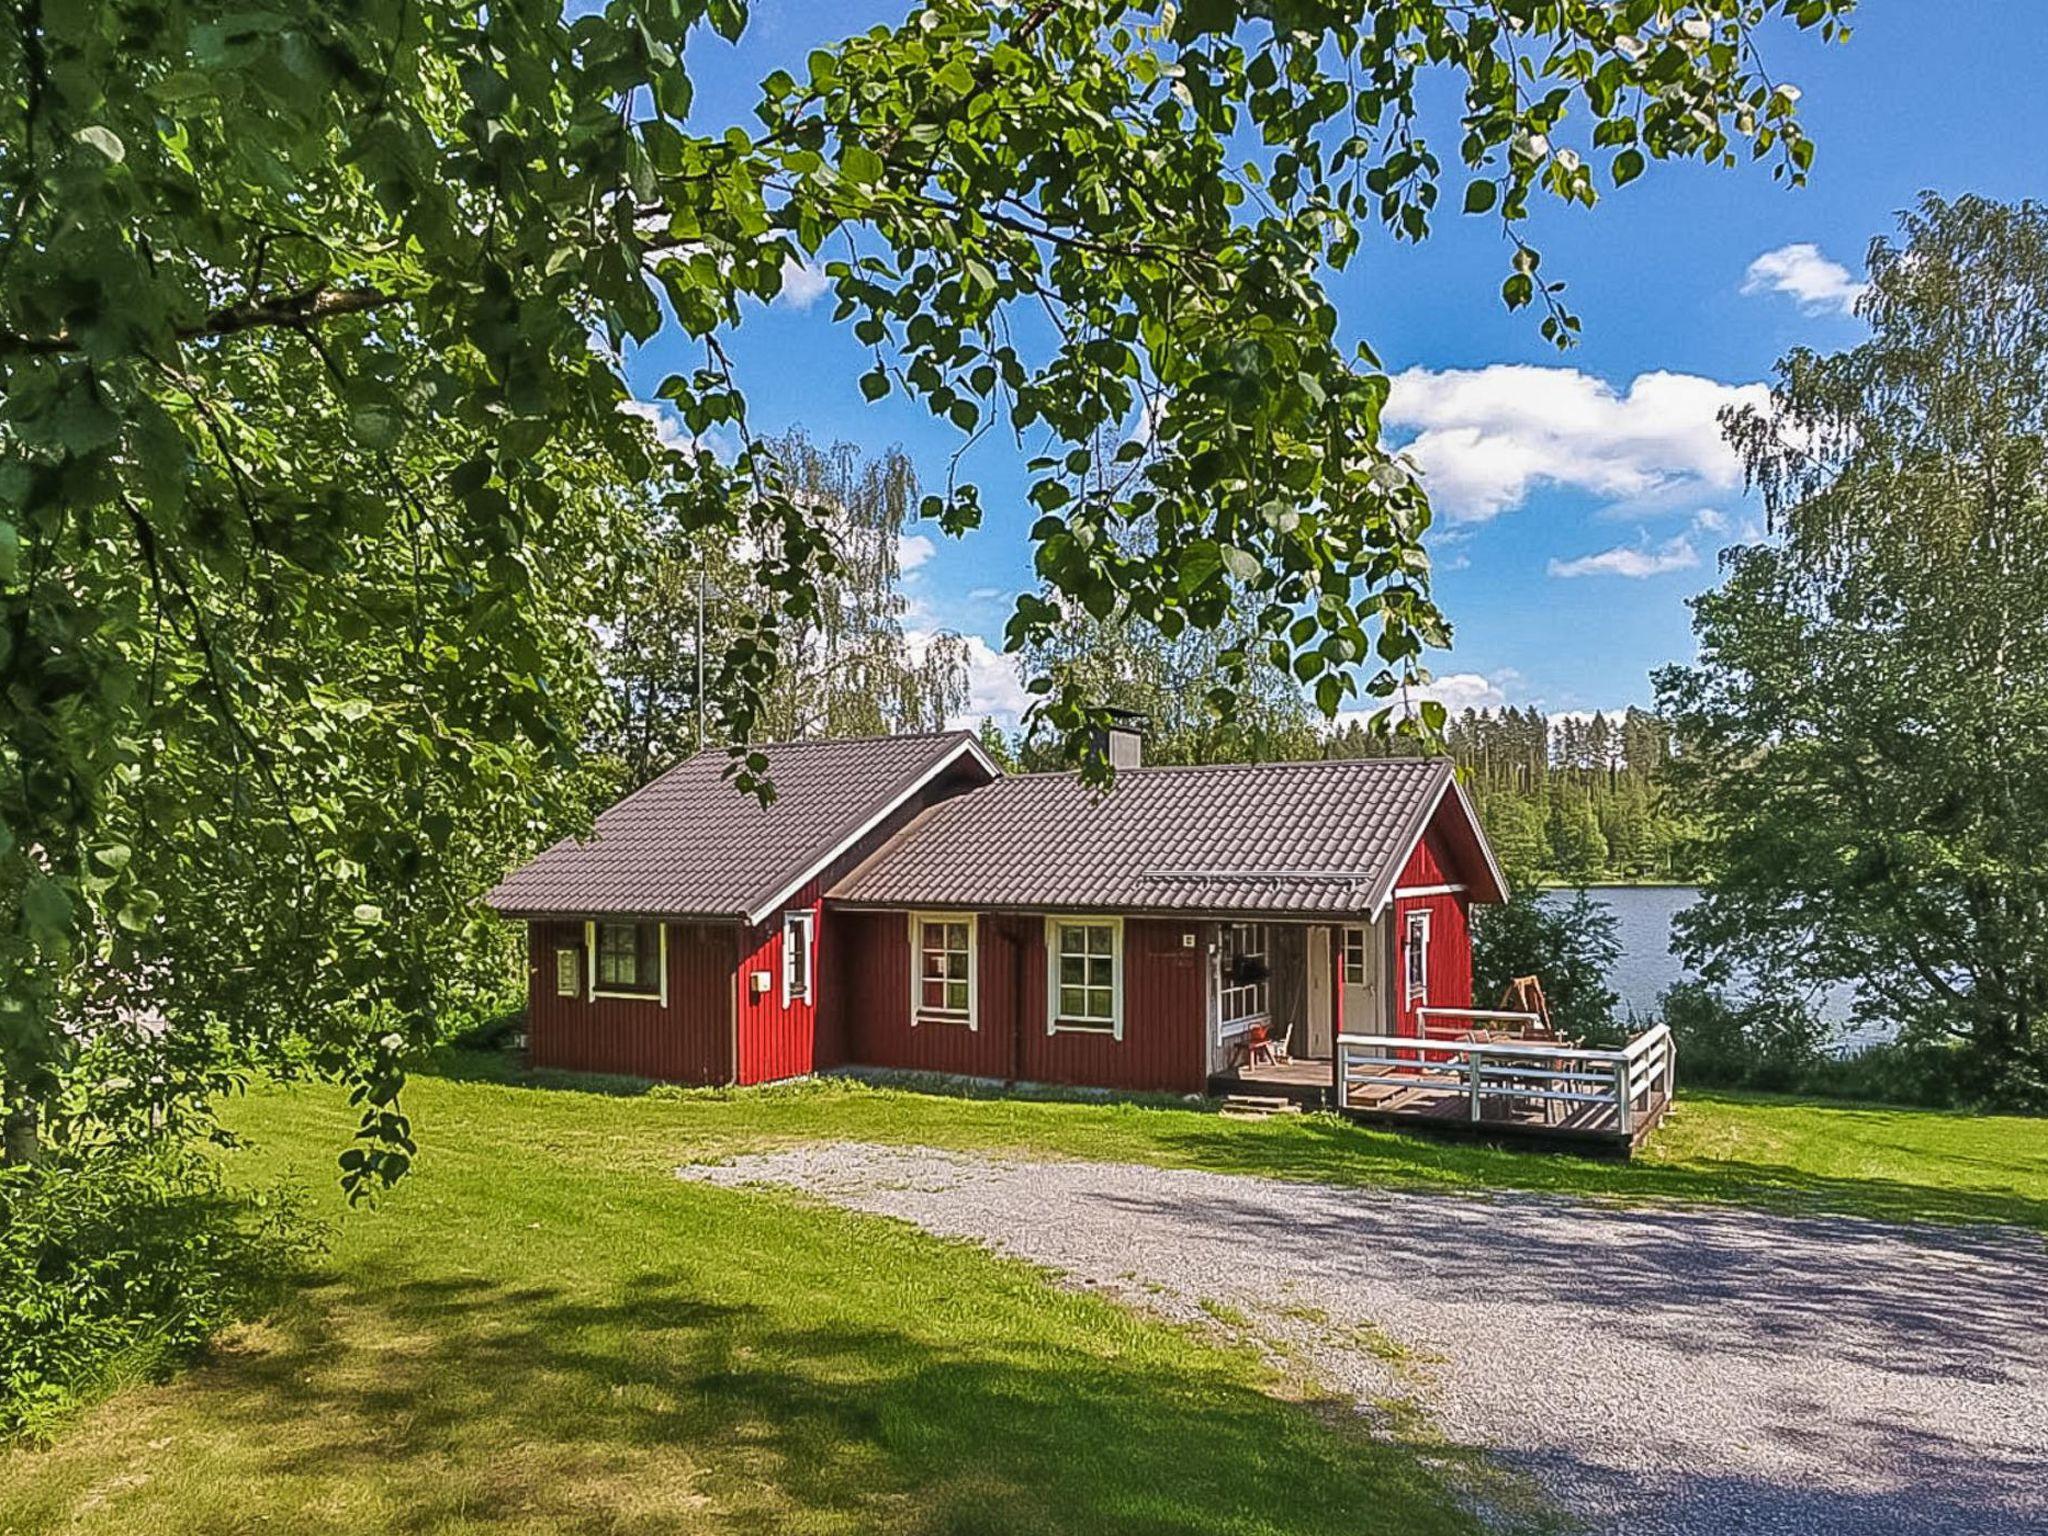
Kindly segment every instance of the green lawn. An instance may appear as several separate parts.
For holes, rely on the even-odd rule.
[[[1319,1117],[1245,1125],[1179,1107],[949,1097],[833,1084],[727,1094],[601,1093],[490,1082],[502,1069],[473,1058],[409,1091],[423,1147],[418,1172],[374,1213],[341,1213],[330,1166],[353,1121],[331,1090],[261,1090],[230,1116],[255,1142],[249,1176],[298,1175],[337,1225],[331,1256],[294,1303],[170,1385],[129,1388],[79,1418],[51,1449],[0,1455],[0,1532],[744,1531],[1469,1532],[1480,1528],[1456,1495],[1479,1492],[1539,1528],[1543,1511],[1471,1452],[1427,1441],[1373,1441],[1346,1411],[1248,1353],[1057,1288],[1025,1266],[788,1196],[724,1191],[674,1179],[676,1162],[776,1142],[842,1137],[1133,1160],[1364,1183],[1569,1189],[1625,1198],[1748,1200],[1902,1216],[2013,1221],[2048,1229],[2048,1123],[1692,1096],[1635,1165],[1416,1142]]]

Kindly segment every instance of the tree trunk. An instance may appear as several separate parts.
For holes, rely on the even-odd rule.
[[[37,1114],[32,1104],[10,1101],[5,1104],[4,1119],[0,1119],[0,1165],[37,1166],[43,1161],[43,1150],[39,1135]]]

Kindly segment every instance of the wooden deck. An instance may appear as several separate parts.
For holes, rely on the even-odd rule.
[[[1460,1039],[1348,1034],[1340,1037],[1338,1107],[1357,1119],[1488,1138],[1514,1138],[1628,1156],[1669,1111],[1675,1078],[1675,1051],[1668,1029],[1660,1025],[1615,1049],[1582,1047],[1468,1029]],[[1464,1013],[1479,1021],[1473,1010],[1431,1010]]]
[[[1335,1100],[1335,1064],[1330,1058],[1318,1059],[1295,1059],[1273,1064],[1243,1065],[1231,1072],[1212,1076],[1208,1086],[1209,1096],[1220,1098],[1241,1094],[1281,1098],[1306,1108],[1331,1108]]]
[[[1669,1112],[1676,1060],[1668,1032],[1659,1026],[1618,1049],[1592,1049],[1466,1031],[1466,1038],[1348,1035],[1339,1038],[1337,1061],[1308,1059],[1240,1068],[1209,1079],[1210,1095],[1282,1099],[1305,1108],[1334,1108],[1359,1121],[1459,1136],[1522,1142],[1626,1157]]]
[[[1468,1094],[1461,1089],[1419,1087],[1405,1090],[1383,1090],[1370,1094],[1354,1092],[1344,1113],[1361,1122],[1403,1127],[1473,1139],[1509,1139],[1598,1153],[1627,1155],[1637,1147],[1667,1112],[1671,1100],[1660,1092],[1638,1107],[1629,1131],[1622,1131],[1616,1106],[1598,1104],[1548,1105],[1536,1102],[1487,1106],[1479,1120],[1471,1118]]]

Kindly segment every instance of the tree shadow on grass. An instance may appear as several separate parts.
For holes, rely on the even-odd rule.
[[[264,1488],[298,1489],[289,1529],[416,1532],[505,1528],[587,1533],[633,1531],[1204,1532],[1465,1532],[1477,1529],[1434,1471],[1412,1453],[1268,1396],[1218,1367],[1173,1368],[1136,1350],[1063,1348],[998,1336],[968,1351],[901,1330],[828,1321],[793,1326],[774,1309],[740,1298],[708,1298],[684,1273],[641,1273],[608,1296],[466,1278],[408,1279],[309,1290],[271,1347],[215,1363],[196,1382],[210,1426],[253,1448],[250,1486],[224,1491],[220,1510],[245,1521],[265,1516]],[[389,1513],[364,1521],[335,1489],[375,1483]]]

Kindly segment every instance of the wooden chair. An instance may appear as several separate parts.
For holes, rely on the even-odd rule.
[[[1523,1026],[1520,1038],[1537,1043],[1555,1044],[1569,1048],[1578,1045],[1577,1041],[1560,1036],[1553,1025],[1539,977],[1531,975],[1513,978],[1504,992],[1499,1006],[1501,1010],[1532,1014],[1537,1022]],[[1546,1124],[1557,1123],[1560,1106],[1555,1100],[1544,1099],[1526,1102],[1517,1101],[1518,1107],[1538,1107]],[[1561,1059],[1552,1059],[1549,1064],[1552,1071],[1563,1071],[1568,1064]]]
[[[1289,1059],[1284,1034],[1276,1036],[1266,1025],[1254,1025],[1247,1035],[1247,1061],[1249,1065],[1282,1065]]]

